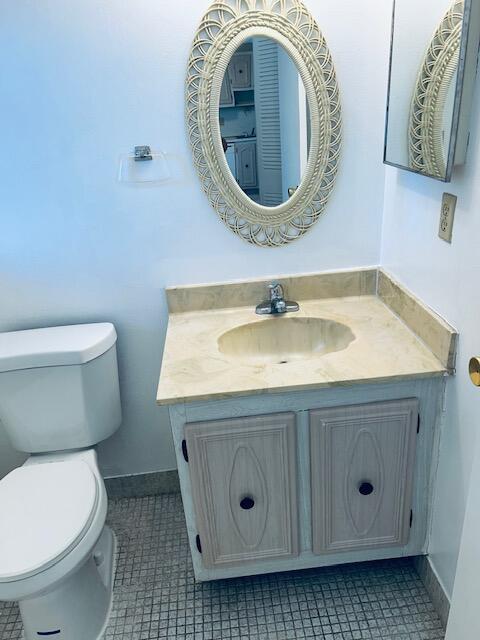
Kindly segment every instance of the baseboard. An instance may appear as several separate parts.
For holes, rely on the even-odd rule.
[[[450,601],[438,577],[431,564],[428,556],[417,556],[412,558],[414,567],[426,589],[441,620],[446,628],[448,619],[450,608]]]
[[[105,479],[105,484],[109,499],[132,497],[140,497],[151,496],[170,493],[178,493],[180,489],[177,469],[176,470],[166,471],[115,477]]]

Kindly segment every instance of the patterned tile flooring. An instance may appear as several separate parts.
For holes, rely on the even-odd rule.
[[[154,639],[189,640],[282,640],[302,638],[315,638],[325,640],[444,640],[444,631],[427,593],[408,559],[378,562],[195,584],[189,553],[180,494],[170,494],[154,497],[117,499],[110,502],[109,521],[120,540],[113,613],[106,634],[106,640],[150,640]],[[21,638],[21,622],[16,604],[0,603],[0,640],[16,640]]]

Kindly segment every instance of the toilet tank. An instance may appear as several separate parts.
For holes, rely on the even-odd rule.
[[[27,453],[41,453],[89,447],[107,438],[115,432],[121,423],[121,411],[116,348],[116,330],[109,322],[0,333],[0,419],[14,448]]]

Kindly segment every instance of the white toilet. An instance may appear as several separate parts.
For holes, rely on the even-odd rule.
[[[115,432],[121,423],[121,412],[117,365],[115,327],[108,322],[12,332],[0,334],[0,419],[14,447],[31,455],[22,467],[16,469],[0,481],[0,600],[19,600],[26,640],[49,638],[53,640],[97,640],[104,632],[111,607],[116,543],[114,533],[106,526],[107,496],[93,446]]]

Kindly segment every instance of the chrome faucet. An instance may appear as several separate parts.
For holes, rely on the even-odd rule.
[[[263,302],[257,306],[255,312],[259,315],[275,315],[299,311],[299,306],[297,302],[289,301],[285,301],[283,288],[281,284],[277,282],[274,282],[268,285],[270,299]]]

